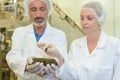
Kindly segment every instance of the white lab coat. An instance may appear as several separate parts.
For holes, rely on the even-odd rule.
[[[57,71],[59,72],[58,76],[61,77],[62,80],[120,80],[120,41],[114,37],[113,37],[106,35],[103,31],[101,31],[100,37],[96,48],[93,51],[90,55],[87,46],[87,41],[86,37],[81,38],[76,40],[72,43],[71,48],[69,54],[68,61],[62,65],[62,67]]]
[[[7,53],[6,59],[9,66],[15,73],[18,78],[18,80],[56,80],[51,76],[47,76],[41,77],[37,75],[27,72],[25,72],[25,69],[26,61],[29,56],[41,57],[45,56],[39,52],[41,52],[41,49],[37,47],[37,44],[36,39],[34,34],[33,25],[31,25],[33,24],[29,25],[25,27],[17,28],[14,32],[12,36],[12,48],[8,54]],[[47,23],[47,26],[43,35],[40,39],[38,43],[43,42],[54,44],[59,50],[62,54],[62,55],[65,59],[67,55],[67,43],[65,35],[63,31],[57,29],[52,27]]]

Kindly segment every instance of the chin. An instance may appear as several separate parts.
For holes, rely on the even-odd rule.
[[[34,25],[38,27],[40,27],[44,25],[45,23],[46,22],[38,23],[34,22]]]
[[[86,30],[84,30],[82,31],[86,34],[90,33]]]

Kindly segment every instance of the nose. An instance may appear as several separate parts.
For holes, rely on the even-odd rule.
[[[40,17],[40,11],[38,9],[36,12],[36,17]]]

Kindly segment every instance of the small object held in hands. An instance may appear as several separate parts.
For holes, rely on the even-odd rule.
[[[42,58],[33,58],[33,63],[40,62],[44,62],[42,63],[46,66],[47,64],[51,64],[49,65],[53,64],[58,65],[58,64],[55,59]]]
[[[45,53],[47,50],[47,48],[45,48]]]

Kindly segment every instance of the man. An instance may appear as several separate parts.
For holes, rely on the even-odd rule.
[[[47,18],[50,14],[51,10],[51,5],[52,7],[50,0],[25,0],[25,8],[26,10],[29,14],[30,18],[33,23],[25,27],[17,28],[14,32],[12,36],[12,48],[9,52],[6,57],[7,62],[9,66],[13,71],[16,75],[18,80],[56,80],[54,72],[50,66],[49,64],[48,67],[49,69],[46,70],[45,65],[44,67],[43,63],[38,62],[38,63],[31,64],[31,60],[35,57],[39,58],[46,57],[45,51],[44,51],[38,47],[39,43],[49,43],[53,45],[57,48],[58,48],[61,53],[62,53],[61,55],[65,58],[66,58],[67,52],[66,46],[67,44],[66,38],[64,32],[60,30],[54,28],[50,26],[48,22],[47,23]]]

